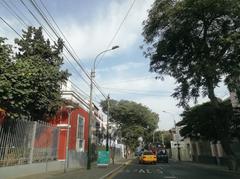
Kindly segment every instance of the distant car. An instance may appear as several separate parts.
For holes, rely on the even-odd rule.
[[[149,163],[156,164],[157,162],[157,158],[155,154],[151,151],[144,151],[139,158],[139,162],[140,164]]]
[[[135,156],[138,157],[140,157],[143,152],[143,150],[136,150],[135,152]]]
[[[160,149],[157,153],[157,162],[163,162],[168,163],[168,157],[167,150],[165,149]]]

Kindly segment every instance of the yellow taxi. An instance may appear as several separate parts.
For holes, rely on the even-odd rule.
[[[144,151],[140,157],[139,158],[139,163],[142,164],[147,163],[151,163],[156,164],[157,162],[157,157],[153,152],[149,151]]]

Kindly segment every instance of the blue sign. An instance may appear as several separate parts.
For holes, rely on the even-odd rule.
[[[107,166],[109,164],[110,160],[110,155],[109,151],[98,151],[98,155],[97,164],[99,166]]]

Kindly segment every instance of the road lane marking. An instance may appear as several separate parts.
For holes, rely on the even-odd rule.
[[[176,179],[176,177],[174,176],[164,176],[164,178],[169,179]]]
[[[148,169],[146,169],[146,171],[148,174],[153,173]]]
[[[146,172],[142,169],[141,169],[137,172],[140,173],[144,173]]]

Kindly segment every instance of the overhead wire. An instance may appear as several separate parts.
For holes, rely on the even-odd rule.
[[[114,37],[110,40],[109,44],[108,44],[106,49],[109,49],[111,46],[113,42],[117,36],[121,29],[128,16],[134,5],[136,1],[137,0],[133,0],[133,1],[126,13],[123,19],[117,29],[113,36]],[[104,52],[100,59],[98,63],[99,65],[99,63],[104,56],[105,54]]]
[[[0,2],[1,2],[3,6],[5,6],[8,11],[14,16],[18,19],[21,24],[26,27],[28,26],[23,20],[20,16],[19,17],[17,13],[15,13],[15,12],[8,3],[4,0],[3,0],[1,1]]]
[[[105,83],[101,85],[103,86],[107,85],[105,86],[111,85],[112,87],[112,84],[116,84],[127,83],[134,81],[144,81],[150,79],[155,79],[155,77],[149,76],[148,77],[136,78],[125,80],[124,80],[113,82]]]
[[[18,6],[12,2],[12,0],[11,0],[9,1],[8,1],[17,11],[20,15],[21,17],[22,15],[24,19],[27,20],[28,24],[31,24],[31,21],[27,18],[29,17],[25,17],[27,16],[18,8],[20,7],[16,7]],[[16,2],[16,1],[15,0],[15,2]]]
[[[143,90],[137,90],[125,89],[113,88],[103,87],[101,88],[108,89],[114,91],[118,91],[120,93],[135,94],[143,95],[156,96],[161,96],[163,95],[158,93],[165,93],[163,94],[170,93],[172,92],[164,91],[159,91]]]
[[[56,31],[49,21],[45,16],[44,12],[42,12],[42,11],[38,6],[33,0],[29,0],[33,6],[41,16],[43,19],[47,24],[53,32],[57,37],[61,37],[60,36]],[[84,73],[89,79],[91,79],[90,75],[88,73],[84,68],[78,61],[73,54],[72,54],[70,49],[64,44],[63,45],[67,51],[77,64]],[[107,98],[105,94],[100,90],[100,88],[94,80],[93,83],[95,86],[104,97]]]
[[[39,0],[40,3],[47,13],[51,19],[53,23],[54,23],[58,30],[60,32],[64,39],[67,43],[71,49],[78,59],[80,59],[73,47],[72,47],[70,43],[60,28],[51,14],[48,10],[46,6],[43,2],[42,0]],[[83,66],[84,68],[84,65]]]
[[[36,21],[44,30],[49,37],[52,41],[56,41],[56,37],[55,39],[50,32],[49,32],[47,28],[46,29],[44,25],[43,27],[43,25],[32,11],[31,11],[23,0],[20,0],[20,1],[23,5],[33,17]]]
[[[22,37],[9,23],[2,18],[0,17],[3,21],[3,22],[7,24],[8,26],[9,27],[19,36],[22,38]],[[63,53],[63,54],[65,57],[65,58],[69,63],[70,64],[72,65],[73,69],[75,69],[78,74],[80,72],[77,70],[76,69],[72,63],[70,61],[67,56]],[[50,37],[52,41],[54,41],[53,37],[52,37],[48,31],[47,32],[45,28],[44,29],[45,31],[49,37],[49,39]],[[40,22],[41,21],[36,21],[38,22],[40,26],[44,27]],[[27,5],[23,3],[23,4],[27,9],[28,10],[30,11],[30,9],[25,6]],[[88,83],[83,77],[83,81],[84,79],[86,83],[89,87]],[[36,18],[36,16],[32,13],[30,14],[32,14],[34,18]],[[14,14],[15,14],[17,15],[15,11]],[[82,77],[81,75],[80,73],[80,77]],[[36,20],[38,19],[36,19],[34,19]]]
[[[0,19],[12,30],[22,39],[24,38],[11,26],[11,25],[0,16]]]
[[[56,38],[52,36],[52,35],[47,29],[38,19],[34,14],[27,6],[22,0],[20,0],[21,2],[24,6],[29,12],[37,22],[43,29],[51,40],[54,41],[56,41]],[[63,55],[67,61],[79,75],[80,77],[81,78],[82,78],[84,82],[88,85],[88,82],[83,77],[78,70],[77,71],[74,65],[73,65],[67,56],[63,53]],[[57,37],[59,37],[58,35]]]
[[[33,17],[40,26],[42,26],[43,29],[51,40],[54,41],[56,41],[56,37],[55,39],[50,32],[47,29],[34,14],[28,7],[25,2],[22,1],[24,0],[20,0],[20,1],[22,4]],[[60,36],[56,31],[51,25],[48,21],[47,17],[44,16],[43,13],[32,0],[29,2],[31,2],[35,9],[37,9],[38,12],[50,28],[53,32],[55,35],[55,36],[59,38]],[[88,78],[90,78],[89,74],[87,73],[80,63],[76,60],[74,56],[66,46],[64,43],[65,48],[70,55],[75,61]],[[22,37],[13,27],[9,25],[9,23],[2,18],[0,19],[13,30],[18,36],[22,38]],[[93,82],[93,83],[97,89],[103,96],[105,98],[107,98],[105,94],[102,91],[99,85],[94,81]],[[73,69],[75,69],[75,71],[79,73],[71,62],[66,56],[63,52],[63,54],[64,56],[69,63],[71,66],[72,64]],[[88,86],[88,82],[83,78],[81,74],[80,73],[80,76],[84,81]],[[22,21],[25,26],[26,24],[22,18],[17,18]],[[14,10],[12,10],[16,17],[21,17],[15,13]],[[67,40],[63,33],[60,33],[63,35],[66,41],[70,44]],[[61,32],[59,25],[58,27],[60,31]],[[53,17],[52,18],[51,16],[52,20],[54,20]],[[57,23],[55,21],[53,22]],[[48,12],[50,15],[49,11]],[[73,49],[72,46],[71,48]],[[56,25],[58,24],[54,24]]]

